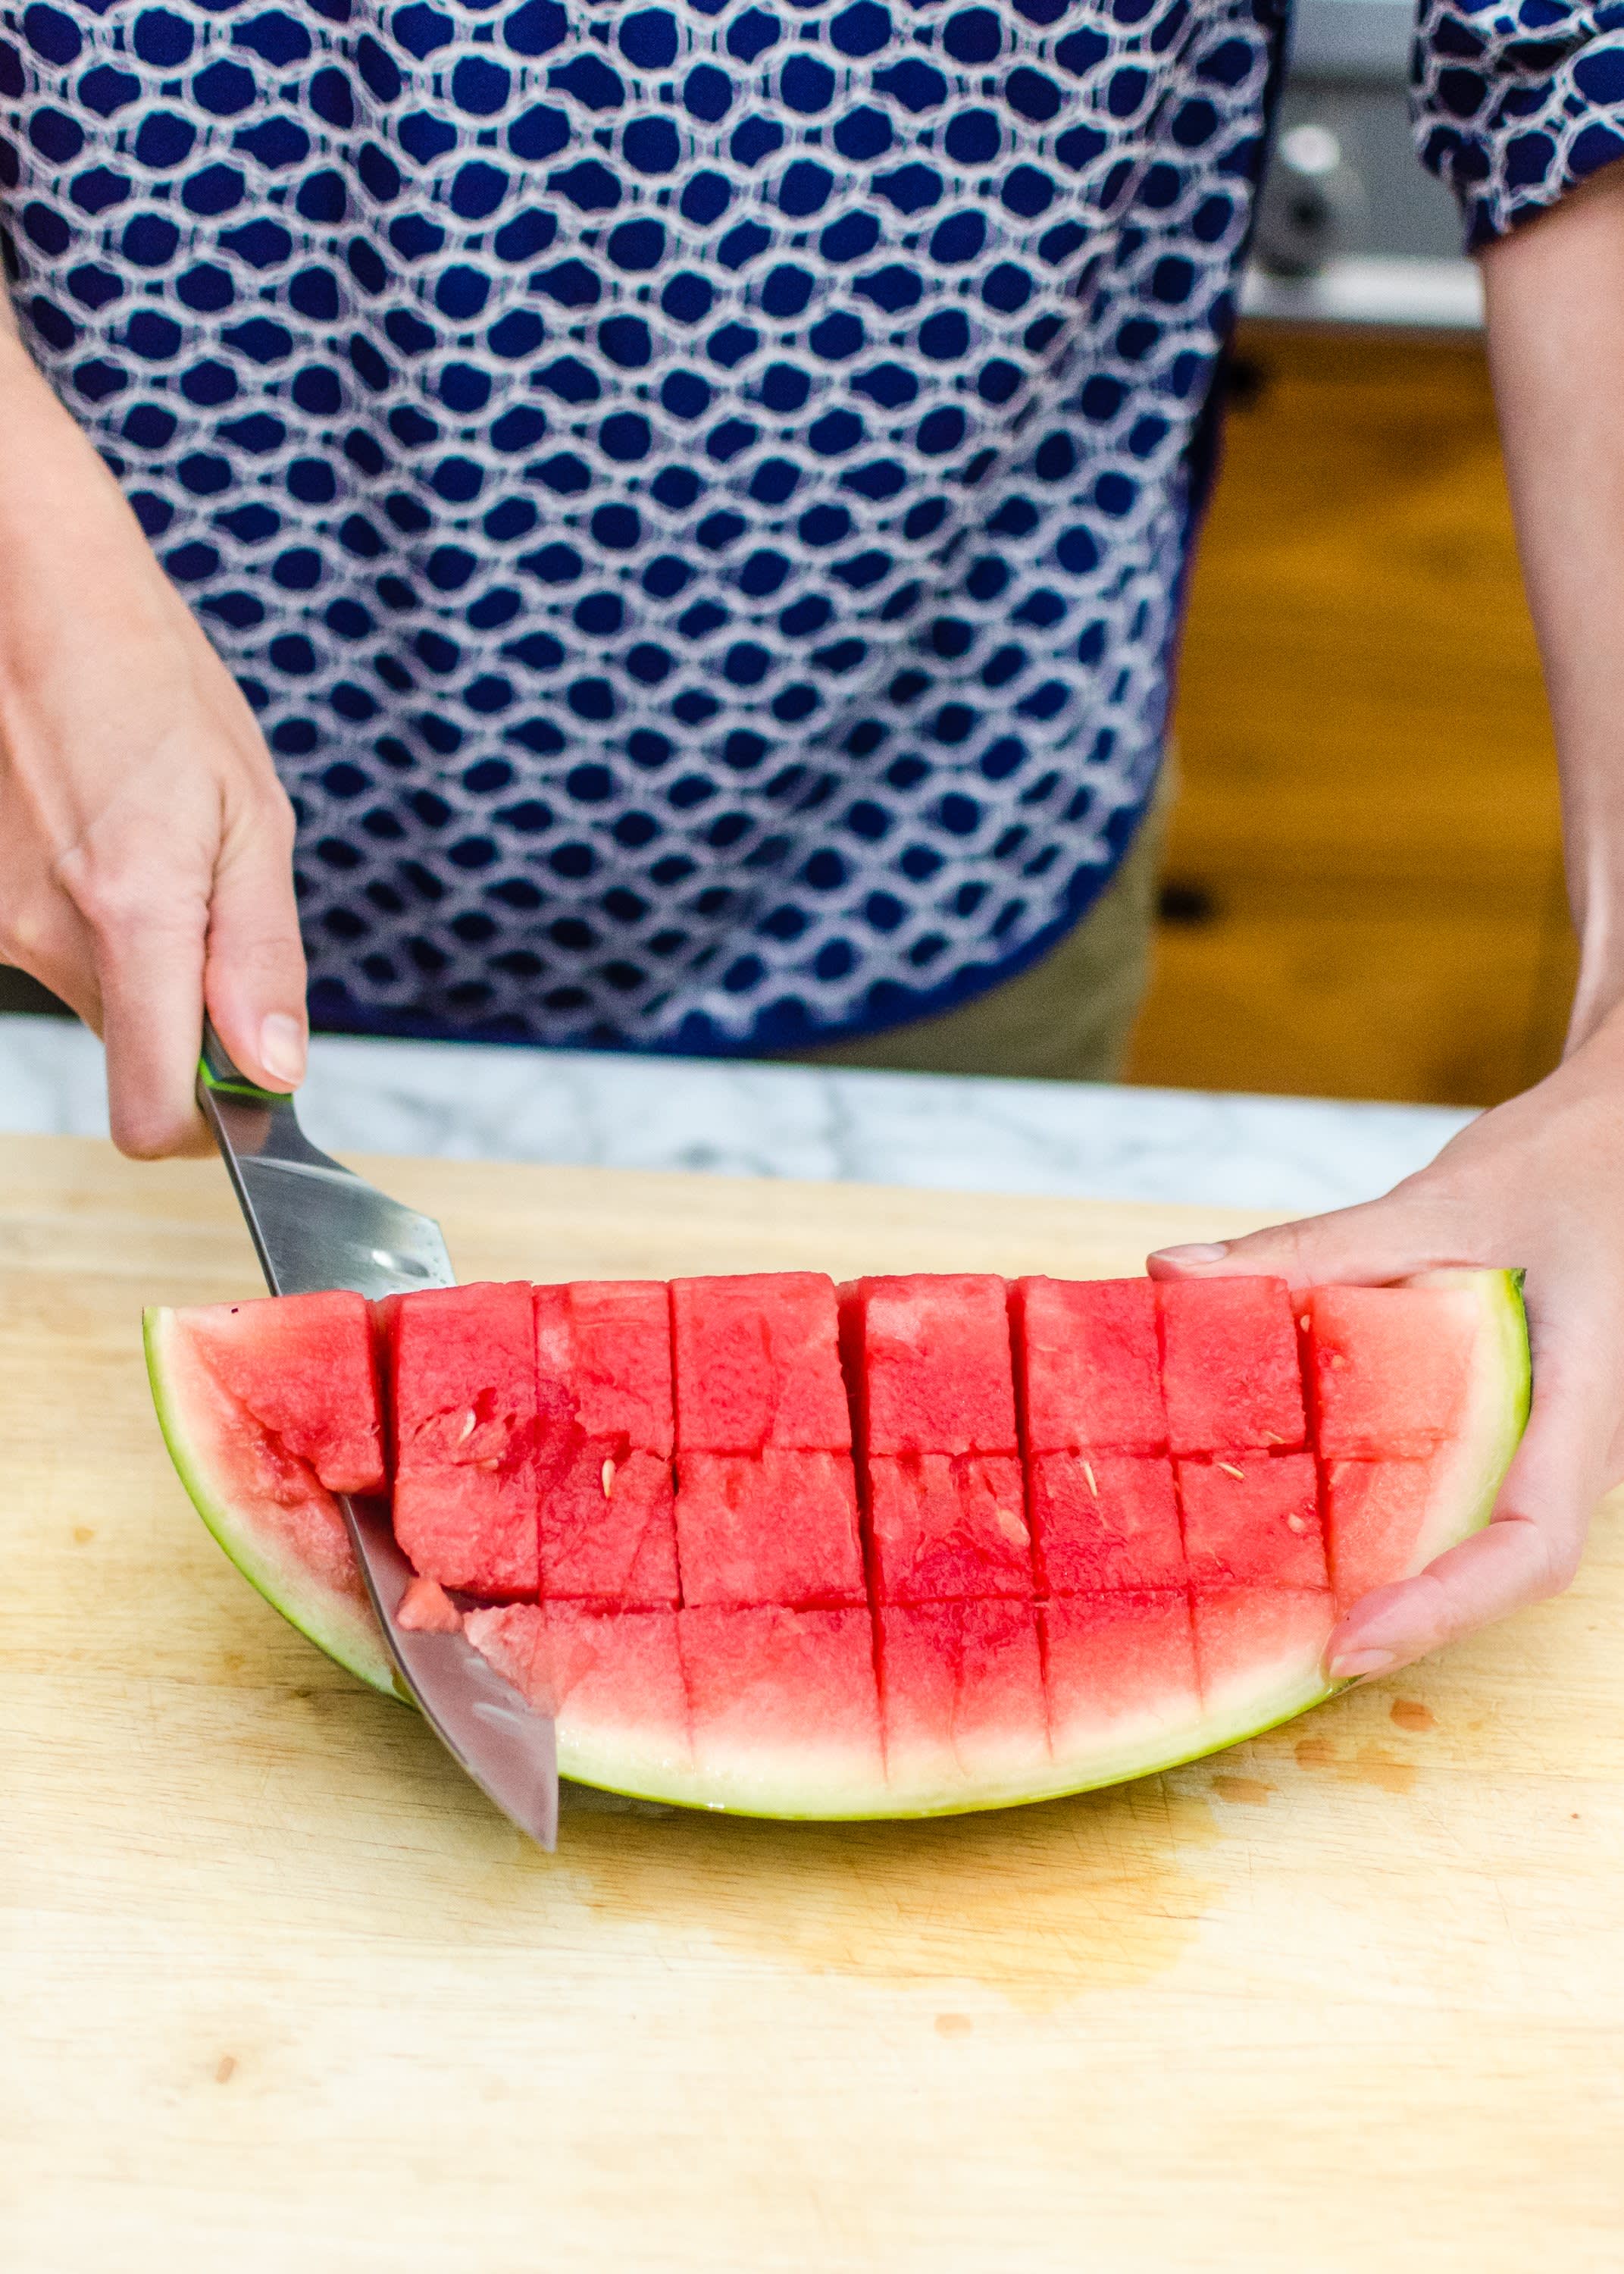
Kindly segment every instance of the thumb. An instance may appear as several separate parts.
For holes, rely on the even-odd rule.
[[[1373,1284],[1462,1261],[1438,1211],[1422,1192],[1402,1185],[1380,1200],[1278,1225],[1228,1241],[1177,1246],[1151,1254],[1147,1267],[1152,1277],[1165,1279],[1239,1274],[1270,1275],[1285,1278],[1295,1288],[1329,1282]]]
[[[293,823],[286,801],[278,794],[254,805],[228,825],[216,865],[209,917],[205,975],[205,1005],[226,1049],[240,1070],[264,1087],[277,1091],[295,1090],[304,1078],[307,1051],[306,975],[292,874]]]

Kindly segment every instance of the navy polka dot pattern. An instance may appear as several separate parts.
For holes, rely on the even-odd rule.
[[[593,0],[36,1],[7,11],[0,87],[22,132],[0,149],[22,313],[42,365],[122,478],[147,534],[254,702],[300,815],[298,875],[319,1014],[355,1026],[709,1050],[762,1049],[874,1029],[959,1001],[1029,961],[1090,903],[1131,836],[1156,768],[1207,398],[1248,222],[1281,27],[1273,0],[673,0],[613,6]]]
[[[1468,246],[1474,251],[1555,201],[1570,187],[1624,155],[1624,11],[1616,5],[1576,6],[1556,0],[1423,0],[1414,56],[1417,141],[1424,162],[1454,188],[1466,213]]]

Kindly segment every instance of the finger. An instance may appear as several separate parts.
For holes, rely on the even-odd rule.
[[[1163,1279],[1237,1274],[1263,1274],[1284,1277],[1295,1287],[1335,1281],[1375,1285],[1420,1271],[1471,1260],[1461,1252],[1443,1206],[1427,1193],[1401,1188],[1380,1201],[1272,1227],[1228,1241],[1177,1246],[1151,1254],[1147,1267],[1152,1276]]]
[[[201,1035],[203,965],[207,910],[207,871],[197,850],[164,840],[155,822],[123,830],[117,857],[108,857],[89,840],[64,866],[64,878],[94,942],[105,1045],[110,1132],[120,1150],[135,1158],[152,1158],[206,1148],[207,1138],[192,1097]]]
[[[19,915],[0,933],[0,960],[23,970],[68,1005],[94,1033],[101,1034],[102,1022],[101,995],[96,975],[94,945],[87,927],[65,896],[53,890],[45,904]]]
[[[207,945],[205,994],[210,1015],[233,1062],[265,1088],[293,1091],[304,1079],[307,1052],[306,972],[292,878],[292,820],[284,801],[264,802],[228,829],[216,868]]]
[[[1502,1484],[1490,1525],[1440,1556],[1418,1577],[1377,1590],[1353,1606],[1338,1624],[1327,1652],[1327,1669],[1335,1679],[1390,1671],[1491,1622],[1561,1591],[1574,1576],[1596,1503],[1607,1484],[1617,1404],[1616,1386],[1595,1363],[1576,1362],[1559,1347],[1540,1363],[1541,1385],[1527,1432]]]

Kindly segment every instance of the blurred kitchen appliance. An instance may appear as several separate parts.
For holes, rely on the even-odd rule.
[[[1292,320],[1464,329],[1481,323],[1481,299],[1475,267],[1462,256],[1459,215],[1451,194],[1418,162],[1411,136],[1407,84],[1415,13],[1413,0],[1297,0],[1288,80],[1279,118],[1274,158],[1264,185],[1244,305],[1247,315]]]

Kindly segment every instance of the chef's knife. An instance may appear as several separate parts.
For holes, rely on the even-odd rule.
[[[196,1091],[199,1108],[215,1137],[272,1294],[350,1289],[371,1299],[455,1284],[439,1224],[395,1201],[314,1147],[301,1130],[292,1097],[260,1089],[239,1072],[207,1021]],[[340,1496],[339,1502],[402,1688],[465,1772],[512,1821],[550,1852],[556,1841],[558,1788],[554,1725],[500,1678],[462,1635],[402,1629],[395,1614],[415,1572],[394,1540],[386,1505]]]

